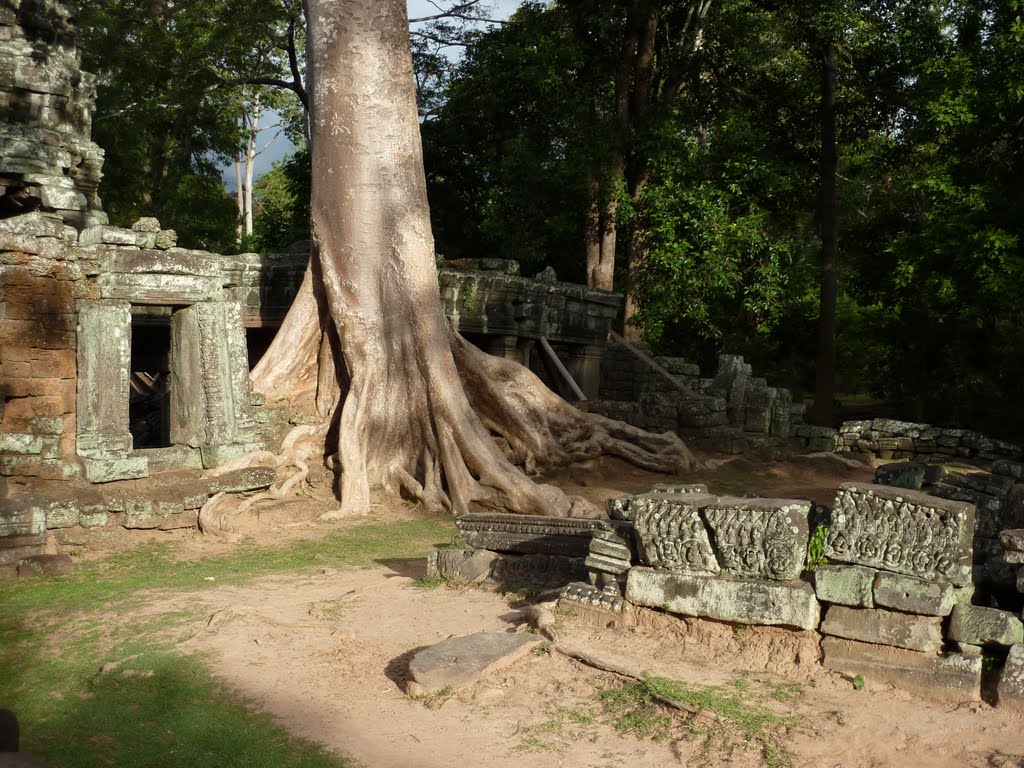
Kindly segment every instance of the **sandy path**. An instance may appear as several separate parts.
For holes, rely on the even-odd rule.
[[[636,740],[601,722],[558,724],[558,713],[597,714],[597,690],[609,686],[608,677],[559,654],[533,654],[439,703],[410,699],[401,691],[409,652],[456,634],[522,628],[520,615],[502,596],[474,589],[415,589],[410,574],[377,567],[350,571],[329,570],[312,576],[265,579],[244,587],[225,587],[194,595],[152,596],[146,613],[199,605],[201,618],[183,651],[210,651],[215,672],[297,734],[319,742],[372,768],[449,768],[454,765],[520,768],[524,765],[611,766],[674,764],[752,766],[763,764],[757,749],[714,750],[699,763],[700,741],[677,744]],[[780,630],[737,634],[726,625],[700,621],[680,622],[652,614],[644,626],[631,630],[599,629],[591,617],[579,614],[562,617],[559,639],[636,659],[644,668],[695,684],[723,684],[749,672],[752,695],[777,712],[796,716],[798,724],[788,740],[799,766],[853,767],[892,766],[942,768],[1001,765],[994,753],[1024,754],[1024,720],[980,704],[955,707],[932,704],[882,686],[854,692],[850,683],[809,661],[808,639]],[[796,680],[805,693],[796,700],[781,704],[763,697],[765,687]]]

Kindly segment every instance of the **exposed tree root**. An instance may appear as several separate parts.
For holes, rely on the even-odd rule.
[[[453,330],[441,311],[412,75],[405,2],[398,0],[353,0],[344,14],[326,0],[307,0],[307,57],[312,75],[311,147],[314,170],[311,205],[314,252],[309,272],[277,338],[252,375],[255,387],[272,399],[316,396],[317,413],[337,429],[337,447],[320,451],[337,454],[339,508],[333,517],[366,512],[373,487],[408,496],[428,508],[459,514],[481,508],[536,515],[601,515],[594,505],[532,480],[527,474],[603,455],[615,455],[648,469],[678,473],[698,464],[676,435],[652,435],[624,424],[580,412],[558,398],[524,367],[477,352]],[[280,455],[281,465],[297,466],[311,457],[285,445]],[[511,447],[512,461],[498,448],[496,435]]]

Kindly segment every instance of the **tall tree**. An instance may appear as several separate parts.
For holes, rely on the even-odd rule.
[[[460,512],[483,506],[542,515],[594,514],[590,504],[530,479],[524,472],[611,452],[650,468],[678,470],[693,466],[694,459],[676,435],[653,436],[623,424],[580,412],[552,394],[531,372],[514,362],[486,355],[462,340],[441,312],[427,203],[404,0],[307,0],[308,50],[311,77],[312,205],[314,260],[296,300],[270,350],[252,374],[257,388],[272,396],[294,396],[303,384],[292,377],[298,373],[315,380],[317,401],[326,423],[336,419],[341,515],[367,509],[371,486],[404,493],[430,507]],[[501,436],[510,447],[511,460],[498,449],[494,436]]]

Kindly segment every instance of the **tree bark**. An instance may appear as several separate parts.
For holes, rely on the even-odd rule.
[[[814,406],[812,412],[812,423],[822,426],[832,426],[835,394],[835,333],[838,278],[837,170],[837,157],[835,111],[835,46],[830,42],[826,42],[822,57],[821,106],[821,152],[820,165],[821,187],[820,197],[822,252],[822,269],[819,293],[818,345]]]
[[[684,471],[697,463],[678,437],[670,433],[658,437],[575,409],[549,391],[531,372],[514,362],[484,354],[464,341],[450,326],[441,308],[427,203],[404,0],[307,0],[311,103],[313,263],[277,339],[252,375],[255,387],[271,396],[294,395],[296,376],[309,381],[316,367],[319,391],[333,378],[340,411],[337,416],[340,515],[367,510],[372,488],[379,487],[458,514],[483,507],[537,515],[598,514],[590,504],[530,479],[501,452],[493,436],[504,437],[515,463],[532,471],[610,452],[652,469]],[[329,411],[331,396],[320,403]]]

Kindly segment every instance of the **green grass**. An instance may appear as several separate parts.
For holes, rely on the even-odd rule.
[[[0,582],[0,706],[12,709],[22,722],[22,749],[53,767],[85,768],[95,766],[275,766],[353,766],[315,744],[293,736],[215,679],[202,656],[177,654],[173,649],[192,610],[140,619],[126,619],[145,591],[159,589],[191,592],[244,583],[273,573],[302,572],[325,566],[351,568],[382,562],[399,564],[426,554],[436,542],[451,539],[452,524],[441,520],[414,520],[391,523],[369,523],[344,529],[317,540],[299,541],[277,548],[242,545],[232,553],[195,560],[177,560],[172,545],[142,545],[101,561],[79,563],[73,576]],[[102,673],[102,665],[119,660],[118,668]]]
[[[795,724],[794,719],[781,716],[758,703],[759,696],[751,690],[750,682],[745,678],[737,679],[727,686],[691,687],[681,682],[661,677],[649,677],[642,680],[607,688],[598,694],[604,711],[616,728],[642,739],[677,740],[689,737],[703,739],[700,760],[705,763],[718,756],[728,757],[736,748],[751,748],[760,753],[762,764],[768,768],[780,768],[793,765],[793,757],[785,742],[786,734]],[[691,717],[684,729],[681,715],[657,702],[658,696],[691,706],[714,717]],[[780,695],[792,698],[803,695],[802,689],[768,685],[768,697],[779,699]]]

